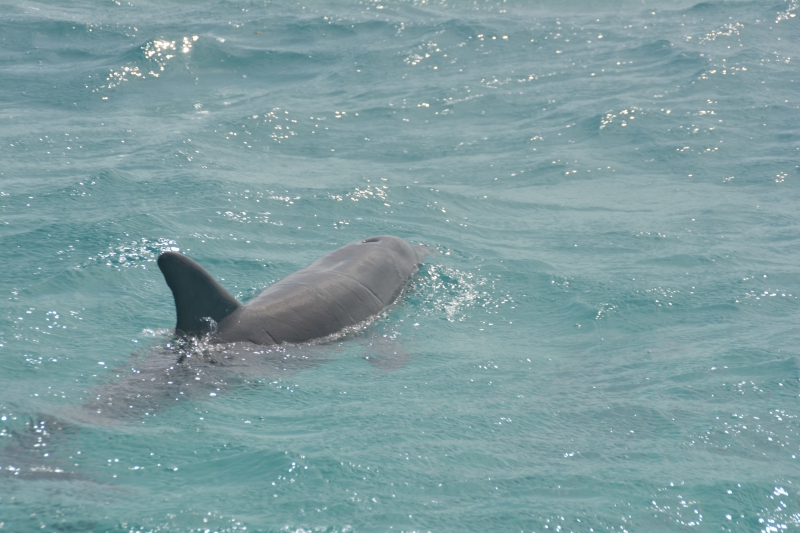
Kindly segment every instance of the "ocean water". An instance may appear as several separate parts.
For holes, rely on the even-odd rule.
[[[327,2],[75,0],[68,2],[5,2],[0,5],[0,420],[0,529],[4,532],[466,532],[794,531],[800,526],[800,246],[800,19],[797,0],[690,1],[397,1]],[[190,346],[173,337],[175,317],[171,294],[154,261],[163,250],[179,250],[201,263],[242,301],[342,244],[379,234],[393,234],[434,249],[397,303],[371,322],[323,342],[269,348]]]

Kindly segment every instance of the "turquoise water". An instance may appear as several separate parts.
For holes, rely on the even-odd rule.
[[[558,2],[176,2],[76,1],[4,3],[0,12],[0,284],[5,304],[0,317],[0,530],[13,532],[50,531],[530,532],[791,531],[800,526],[800,397],[798,335],[800,280],[800,113],[798,1]],[[435,248],[398,302],[373,322],[328,342],[268,349],[231,346],[216,352],[175,341],[173,299],[154,261],[162,250],[177,249],[200,262],[242,301],[342,244],[378,234],[392,234]]]

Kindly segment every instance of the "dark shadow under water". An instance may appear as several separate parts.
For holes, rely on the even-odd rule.
[[[82,405],[62,415],[68,420],[84,424],[112,425],[154,416],[181,401],[200,401],[224,394],[228,390],[246,381],[261,380],[297,371],[321,364],[331,352],[330,345],[324,348],[319,345],[299,345],[266,347],[245,343],[214,345],[193,339],[179,338],[158,347],[144,356],[134,355],[128,364],[112,372],[118,378],[104,384],[93,391]]]
[[[57,451],[71,448],[70,444],[81,430],[91,427],[125,431],[144,422],[156,422],[158,416],[181,402],[200,402],[222,396],[229,391],[249,384],[272,381],[324,363],[340,350],[345,341],[362,345],[366,359],[378,372],[390,372],[404,366],[407,356],[400,344],[390,337],[375,331],[363,332],[371,321],[311,343],[264,346],[247,343],[213,344],[204,339],[174,337],[131,355],[128,361],[110,372],[113,378],[87,391],[81,404],[56,408],[49,412],[41,412],[17,423],[15,427],[2,429],[8,439],[0,449],[0,479],[11,477],[18,479],[85,479],[82,475],[71,470],[71,464],[61,460]]]

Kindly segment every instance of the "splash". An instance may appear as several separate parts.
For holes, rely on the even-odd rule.
[[[495,280],[457,269],[438,265],[426,265],[416,285],[415,293],[421,296],[422,300],[420,304],[426,314],[444,315],[449,322],[461,322],[469,318],[468,309],[478,308],[488,314],[496,314],[508,304],[512,310],[516,305],[512,296],[506,293],[499,296]]]

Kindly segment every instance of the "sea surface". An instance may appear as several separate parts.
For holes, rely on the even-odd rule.
[[[289,1],[23,1],[0,4],[0,532],[523,532],[797,531],[800,526],[800,8],[799,0]],[[375,319],[320,342],[276,347],[211,346],[174,337],[174,300],[154,260],[164,250],[178,250],[199,262],[241,301],[344,244],[379,234],[394,234],[433,250],[396,303]]]

